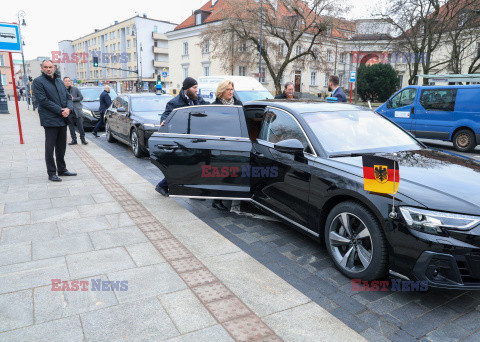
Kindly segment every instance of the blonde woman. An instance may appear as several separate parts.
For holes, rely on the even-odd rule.
[[[218,85],[216,92],[216,101],[212,104],[221,105],[237,105],[241,106],[243,105],[241,101],[236,99],[234,96],[234,84],[233,82],[229,80],[225,80]]]

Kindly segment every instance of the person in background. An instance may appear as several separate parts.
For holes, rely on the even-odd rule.
[[[166,120],[172,111],[177,108],[197,105],[201,105],[210,104],[203,99],[204,98],[198,96],[198,84],[196,80],[191,77],[187,77],[183,82],[182,88],[177,96],[172,99],[167,103],[166,108],[160,119],[160,126],[164,125]],[[165,178],[164,178],[156,185],[155,190],[165,197],[168,197],[168,184]]]
[[[328,90],[332,92],[330,97],[334,97],[338,99],[338,102],[347,102],[347,99],[345,94],[341,88],[339,86],[339,77],[334,75],[333,75],[329,77],[328,82]]]
[[[275,97],[275,99],[298,99],[298,95],[297,97],[294,93],[294,86],[293,82],[287,82],[284,87],[285,88],[283,92]]]
[[[101,129],[104,123],[104,116],[106,111],[110,106],[112,102],[112,101],[109,94],[110,92],[110,86],[106,85],[103,92],[101,93],[100,98],[100,104],[99,108],[100,118],[95,127],[92,133],[95,137],[99,137],[98,136],[97,132]]]
[[[64,84],[55,73],[55,67],[51,60],[44,60],[41,65],[42,74],[33,81],[33,92],[38,104],[38,110],[41,126],[43,126],[45,131],[45,158],[47,169],[48,177],[50,181],[59,182],[63,180],[58,176],[76,176],[77,174],[68,171],[64,159],[66,150],[67,138],[67,127],[68,117],[73,108],[73,102]]]
[[[82,106],[81,101],[83,100],[83,96],[80,90],[76,87],[72,86],[72,81],[67,75],[63,80],[67,90],[71,97],[73,102],[73,107],[74,109],[68,118],[69,122],[68,124],[72,141],[67,145],[73,145],[77,144],[77,138],[75,130],[75,122],[79,131],[81,143],[85,145],[89,143],[85,139],[85,134],[83,126],[82,110]]]
[[[234,97],[234,83],[229,80],[225,80],[218,85],[216,92],[216,101],[212,104],[218,105],[243,106],[242,102]],[[221,200],[215,199],[212,203],[212,207],[213,207],[219,210],[227,211],[228,209],[222,202]]]

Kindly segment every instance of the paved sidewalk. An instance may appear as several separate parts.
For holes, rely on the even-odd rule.
[[[25,144],[19,145],[17,124],[13,105],[9,116],[0,114],[0,341],[154,340],[159,341],[322,341],[332,340],[361,341],[362,337],[229,241],[173,200],[159,196],[149,182],[93,143],[86,146],[68,147],[66,158],[68,170],[78,172],[78,177],[64,177],[60,184],[47,181],[44,157],[44,135],[36,113],[27,110],[22,102],[22,122]]]

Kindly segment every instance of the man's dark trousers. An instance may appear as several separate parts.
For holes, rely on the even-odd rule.
[[[92,133],[96,133],[102,128],[104,121],[104,113],[100,113],[100,118],[95,127],[93,131],[92,132]]]
[[[60,173],[67,171],[64,157],[65,155],[67,143],[67,126],[60,127],[44,127],[45,131],[45,157],[48,175],[51,176]],[[54,152],[55,154],[55,160],[54,157]]]
[[[70,132],[71,138],[72,136],[72,141],[76,141],[75,121],[79,132],[81,141],[85,140],[85,134],[83,126],[83,121],[82,117],[79,117],[73,112],[72,111],[68,117],[69,122],[68,124]]]

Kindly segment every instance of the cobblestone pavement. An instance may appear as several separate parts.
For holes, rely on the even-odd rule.
[[[177,199],[179,203],[246,252],[346,324],[369,340],[374,341],[454,341],[458,340],[473,341],[480,341],[480,292],[471,292],[432,290],[426,293],[400,292],[352,292],[350,280],[339,273],[334,267],[325,248],[293,229],[279,222],[271,222],[219,211],[211,208],[211,201],[200,201]],[[153,184],[157,183],[162,176],[161,172],[151,164],[148,158],[139,159],[134,157],[129,147],[120,143],[109,144],[103,136],[93,141]]]

